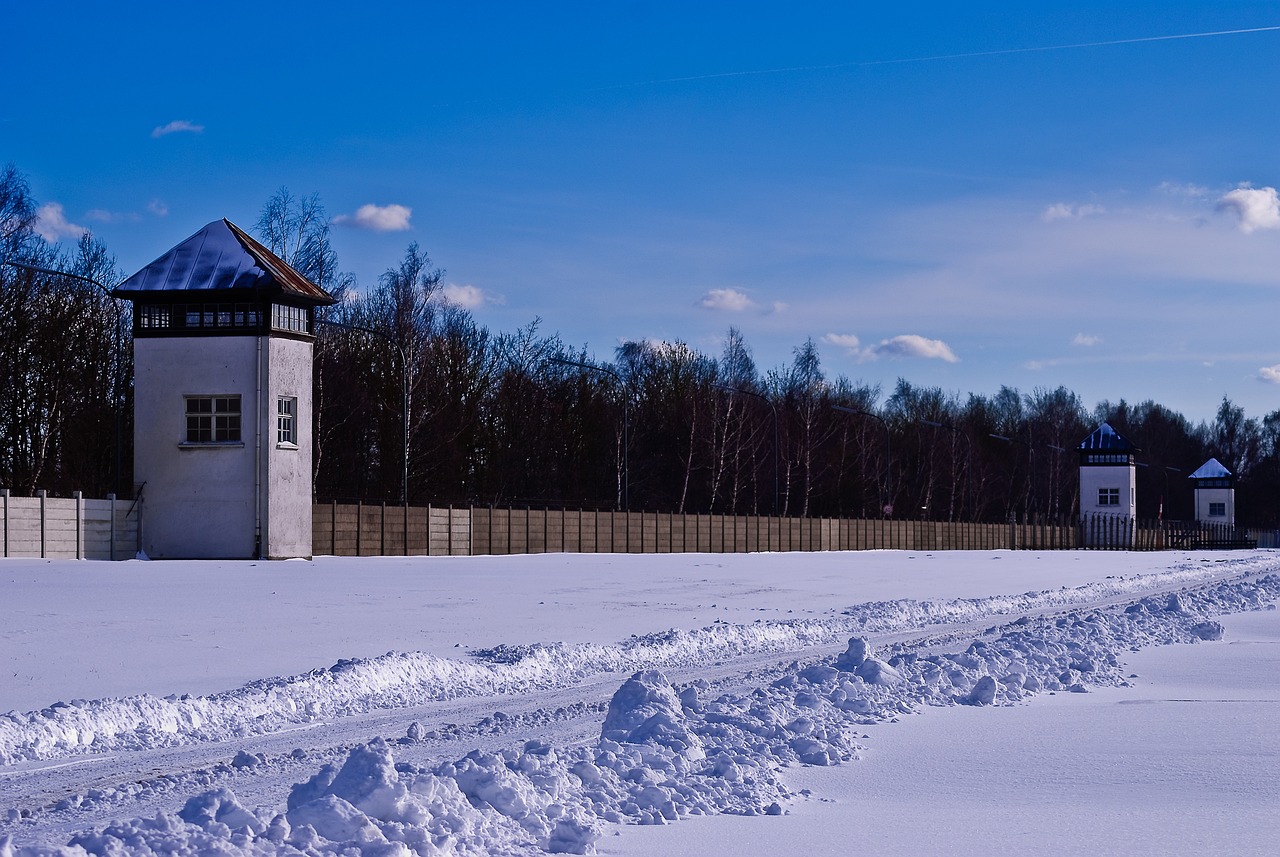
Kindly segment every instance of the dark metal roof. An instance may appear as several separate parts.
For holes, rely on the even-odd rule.
[[[1113,429],[1109,424],[1104,422],[1079,445],[1078,450],[1099,450],[1121,452],[1132,452],[1138,450],[1133,444]]]
[[[1218,479],[1231,477],[1232,473],[1228,470],[1215,458],[1211,458],[1187,478],[1196,479]]]
[[[137,299],[148,293],[188,291],[251,291],[268,294],[280,294],[321,305],[334,304],[334,299],[230,221],[224,219],[212,222],[124,281],[113,291],[117,296],[128,299]]]

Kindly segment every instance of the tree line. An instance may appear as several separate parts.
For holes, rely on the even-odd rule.
[[[265,204],[254,231],[263,243],[339,300],[316,316],[314,451],[315,489],[318,500],[400,502],[407,458],[408,503],[419,504],[549,506],[739,514],[906,518],[953,521],[1062,520],[1079,514],[1077,445],[1104,420],[1139,446],[1138,516],[1182,521],[1193,517],[1189,473],[1213,455],[1238,476],[1238,522],[1260,527],[1280,527],[1280,410],[1255,420],[1225,397],[1213,420],[1196,424],[1157,403],[1100,402],[1090,410],[1067,388],[964,394],[898,380],[891,390],[825,372],[812,339],[798,345],[788,363],[762,371],[741,331],[729,328],[719,354],[708,354],[681,342],[626,342],[604,360],[545,332],[538,318],[511,332],[492,332],[444,294],[443,272],[417,243],[366,287],[340,268],[319,198],[296,197],[283,188]],[[0,250],[9,264],[0,267],[0,482],[18,494],[131,491],[131,378],[128,310],[90,282],[113,286],[122,276],[101,242],[87,234],[67,249],[36,234],[36,207],[23,176],[11,165],[0,172]]]

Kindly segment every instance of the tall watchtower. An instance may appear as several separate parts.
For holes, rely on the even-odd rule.
[[[312,556],[312,377],[314,309],[334,299],[229,221],[214,221],[123,282],[113,293],[133,303],[135,382],[135,481],[143,484],[146,512],[142,546],[151,558],[279,558]]]
[[[1134,454],[1139,450],[1105,421],[1079,445],[1080,463],[1080,510],[1082,518],[1099,515],[1118,516],[1132,518],[1136,513],[1136,468]]]
[[[1194,487],[1195,521],[1203,523],[1235,525],[1235,476],[1215,458],[1211,458],[1190,476]]]

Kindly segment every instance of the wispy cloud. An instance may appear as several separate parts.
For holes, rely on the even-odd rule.
[[[113,212],[103,209],[96,208],[88,211],[85,216],[89,219],[106,224],[128,222],[138,222],[141,218],[137,213],[131,212]]]
[[[1049,206],[1042,212],[1041,219],[1046,222],[1052,222],[1062,220],[1076,220],[1105,213],[1105,209],[1102,205],[1092,204],[1074,205],[1060,202]]]
[[[732,312],[741,312],[755,307],[755,303],[744,293],[735,289],[727,288],[719,288],[708,291],[700,300],[699,305],[704,308],[715,311]]]
[[[853,334],[847,334],[827,333],[822,338],[822,342],[844,349],[846,353],[852,356],[859,356],[861,352],[861,344],[859,338]]]
[[[1260,229],[1271,229],[1280,228],[1280,200],[1274,187],[1254,188],[1245,184],[1221,196],[1218,205],[1219,209],[1230,212],[1236,216],[1238,225],[1241,231],[1248,234]]]
[[[408,231],[411,227],[410,220],[413,210],[409,207],[397,204],[390,204],[383,206],[372,204],[359,206],[354,215],[340,215],[332,219],[334,223],[380,232]]]
[[[1072,346],[1087,347],[1091,347],[1099,344],[1103,341],[1100,336],[1082,333],[1077,333],[1071,341]]]
[[[843,349],[847,355],[855,357],[861,362],[870,362],[883,358],[908,358],[939,359],[949,363],[957,363],[959,359],[948,345],[942,340],[928,338],[914,334],[905,334],[882,340],[876,344],[864,347],[856,335],[850,334],[826,333],[822,338],[823,342]]]
[[[159,199],[153,199],[148,202],[147,207],[148,212],[158,217],[166,217],[169,213],[169,208],[166,203]]]
[[[155,127],[151,133],[151,138],[159,138],[176,133],[202,133],[205,129],[203,125],[200,125],[187,120],[174,120],[164,125]]]
[[[1210,192],[1208,187],[1191,183],[1185,183],[1166,181],[1157,186],[1157,190],[1169,195],[1177,197],[1184,197],[1192,199],[1203,199],[1209,196]]]
[[[869,359],[877,359],[881,357],[939,359],[949,363],[957,363],[959,359],[945,342],[913,334],[905,334],[886,339],[867,349]]]
[[[70,238],[78,238],[89,230],[85,227],[75,224],[67,220],[61,203],[51,202],[41,206],[37,211],[37,219],[34,226],[36,233],[46,241],[55,242],[65,237]]]
[[[440,293],[446,302],[470,310],[476,309],[487,304],[503,303],[503,299],[490,295],[480,288],[470,284],[448,284],[443,286]]]
[[[1258,379],[1264,382],[1272,384],[1280,385],[1280,364],[1260,368],[1257,373]]]

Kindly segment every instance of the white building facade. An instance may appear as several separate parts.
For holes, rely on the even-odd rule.
[[[1136,514],[1136,465],[1134,456],[1137,448],[1107,423],[1103,423],[1078,446],[1080,458],[1080,513],[1087,543],[1094,546],[1105,544],[1119,546],[1132,543]],[[1116,524],[1118,518],[1128,522],[1123,525]]]
[[[135,481],[139,483],[146,511],[141,547],[150,558],[290,558],[312,555],[312,380],[314,308],[334,301],[234,224],[216,220],[121,284],[114,293],[133,302],[135,381]]]
[[[1194,489],[1195,520],[1199,523],[1228,525],[1235,526],[1235,491],[1233,474],[1215,458],[1211,458],[1190,476]]]

